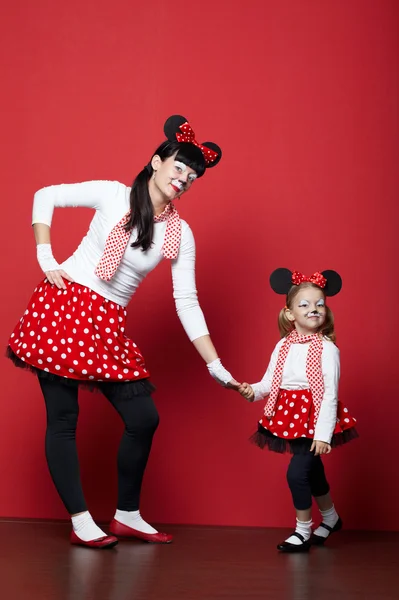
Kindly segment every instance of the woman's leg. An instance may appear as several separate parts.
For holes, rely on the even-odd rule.
[[[79,412],[78,399],[78,386],[66,385],[59,382],[38,377],[46,405],[47,417],[47,425],[45,443],[46,458],[52,479],[59,494],[68,512],[72,515],[84,512],[87,508],[81,484],[79,463],[76,444],[76,430]]]
[[[51,476],[61,499],[72,518],[73,529],[80,540],[86,542],[100,538],[106,535],[94,522],[87,508],[81,484],[79,463],[76,444],[76,430],[79,412],[78,397],[78,385],[67,385],[58,381],[39,377],[39,381],[46,405],[47,415],[47,425],[45,447],[46,456]]]
[[[129,394],[129,382],[120,384],[101,384],[100,389],[115,408],[123,420],[125,428],[119,447],[117,463],[118,467],[118,497],[117,512],[115,516],[116,520],[136,530],[151,534],[158,532],[142,519],[139,512],[140,494],[144,474],[151,448],[153,436],[159,423],[159,415],[150,394],[137,395],[133,393]]]

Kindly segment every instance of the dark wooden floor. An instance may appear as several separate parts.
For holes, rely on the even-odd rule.
[[[331,538],[328,547],[312,549],[310,555],[280,555],[274,548],[287,532],[274,529],[192,527],[173,526],[166,529],[176,535],[174,543],[167,546],[158,546],[137,542],[121,542],[114,550],[100,551],[70,546],[68,540],[70,524],[32,522],[28,523],[0,521],[0,599],[5,600],[148,600],[214,600],[218,599],[235,600],[267,599],[280,600],[399,600],[399,533],[342,532]]]

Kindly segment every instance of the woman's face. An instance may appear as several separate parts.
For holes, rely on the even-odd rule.
[[[175,159],[175,155],[162,161],[160,157],[156,155],[153,158],[151,163],[154,171],[152,181],[156,188],[169,200],[174,200],[190,189],[191,186],[197,177],[197,173],[182,162]]]

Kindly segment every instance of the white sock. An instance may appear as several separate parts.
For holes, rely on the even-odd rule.
[[[76,535],[83,541],[90,541],[98,539],[107,535],[95,524],[95,523],[89,511],[87,511],[79,515],[71,517],[73,529]]]
[[[154,534],[159,532],[155,529],[145,521],[142,518],[139,510],[135,511],[125,511],[117,509],[114,517],[116,521],[141,532],[149,534]]]
[[[300,521],[296,518],[296,525],[295,532],[301,534],[306,541],[310,539],[312,531],[311,526],[312,528],[312,520],[305,522]],[[304,543],[296,536],[293,535],[288,538],[285,541],[291,544],[296,545],[301,545]]]
[[[325,511],[320,511],[322,518],[322,522],[329,526],[333,528],[336,524],[339,518],[339,517],[335,509],[334,504],[331,508]],[[320,537],[327,538],[330,532],[326,528],[319,526],[314,532],[314,534]]]

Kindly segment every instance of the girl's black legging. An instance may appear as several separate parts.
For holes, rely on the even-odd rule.
[[[80,478],[80,472],[76,444],[76,430],[79,412],[78,397],[78,385],[66,385],[62,382],[39,378],[40,385],[45,399],[47,414],[47,424],[45,448],[47,461],[52,479],[69,514],[76,514],[87,510]],[[118,474],[118,509],[127,511],[138,510],[142,480],[150,451],[153,437],[159,421],[157,410],[150,395],[125,394],[128,383],[109,385],[111,384],[98,384],[102,392],[112,404],[124,421],[125,429],[120,443],[117,460]],[[125,386],[123,394],[118,393],[119,386]]]
[[[294,506],[297,510],[306,510],[312,507],[312,497],[322,496],[328,493],[330,489],[325,475],[323,463],[321,457],[309,452],[303,453],[298,453],[293,455],[288,468],[287,475],[287,479],[292,495]]]

